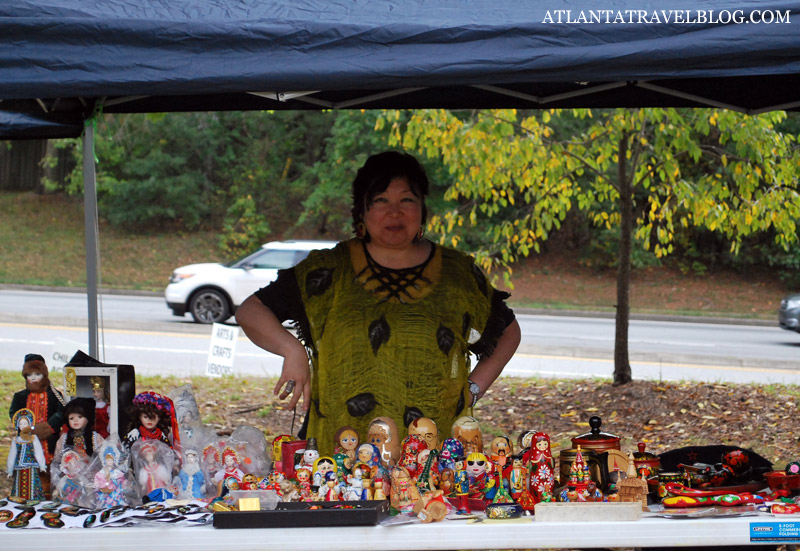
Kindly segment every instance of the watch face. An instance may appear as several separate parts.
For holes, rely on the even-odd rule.
[[[469,390],[472,394],[476,394],[476,395],[480,393],[480,388],[478,384],[473,382],[470,382],[469,386]]]

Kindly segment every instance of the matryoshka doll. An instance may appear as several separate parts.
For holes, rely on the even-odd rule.
[[[414,435],[410,435],[403,440],[401,456],[397,466],[405,467],[411,477],[416,478],[421,468],[418,462],[418,456],[421,451],[427,449],[426,442],[419,437]]]
[[[359,445],[359,438],[358,434],[354,428],[349,426],[343,426],[337,430],[334,436],[334,454],[339,453],[345,453],[353,462],[356,458],[356,451]]]
[[[537,502],[541,501],[547,496],[552,496],[555,485],[554,462],[551,451],[549,435],[543,432],[538,432],[533,435],[529,464],[530,475],[529,492]]]

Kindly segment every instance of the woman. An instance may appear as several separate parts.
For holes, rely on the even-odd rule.
[[[503,303],[507,295],[492,288],[470,257],[422,238],[426,216],[425,199],[429,182],[420,164],[411,155],[389,151],[369,158],[353,182],[353,222],[357,237],[328,250],[314,252],[294,268],[282,271],[276,281],[245,300],[235,317],[249,338],[257,345],[284,358],[282,372],[273,392],[284,398],[294,391],[288,407],[293,409],[302,394],[308,432],[300,433],[328,446],[338,428],[349,424],[363,437],[371,419],[385,415],[406,426],[416,417],[429,417],[440,427],[450,427],[455,419],[484,394],[518,347],[520,331],[512,313]],[[299,339],[282,327],[282,320],[296,320]],[[478,355],[479,362],[470,373],[469,352]]]

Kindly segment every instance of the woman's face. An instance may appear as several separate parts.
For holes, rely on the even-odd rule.
[[[422,200],[414,194],[406,178],[394,178],[385,191],[374,196],[371,203],[367,207],[364,217],[364,223],[371,240],[371,244],[384,248],[393,249],[405,249],[411,245],[420,228],[422,219]]]
[[[85,428],[87,424],[87,418],[79,413],[70,413],[68,419],[68,424],[72,430],[81,430]]]

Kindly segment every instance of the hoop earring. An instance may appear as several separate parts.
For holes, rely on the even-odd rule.
[[[420,241],[424,235],[424,226],[421,225],[415,237],[415,241]]]
[[[357,238],[362,239],[364,238],[366,234],[366,230],[365,225],[363,222],[359,222],[356,226],[356,234]]]

